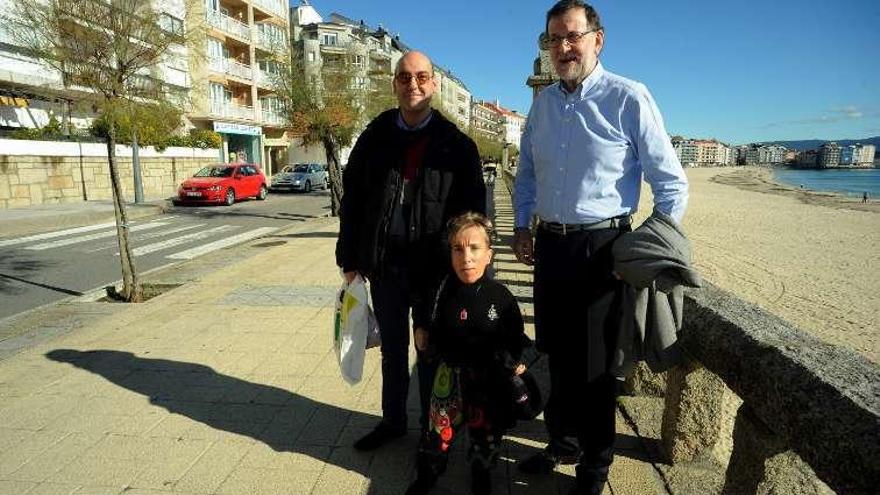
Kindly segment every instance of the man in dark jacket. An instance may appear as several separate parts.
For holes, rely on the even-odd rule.
[[[337,262],[350,282],[358,272],[369,278],[374,308],[382,336],[382,419],[375,429],[354,444],[357,450],[372,450],[407,432],[406,401],[409,382],[409,313],[412,308],[413,328],[423,327],[429,319],[429,295],[449,269],[443,228],[449,219],[465,211],[485,212],[485,191],[477,149],[473,141],[429,105],[436,86],[431,60],[421,52],[408,52],[397,64],[393,85],[399,107],[381,114],[370,122],[355,144],[343,176],[344,190],[340,214],[340,230],[336,250]],[[425,428],[432,371],[424,359],[417,359],[422,410],[421,427]]]

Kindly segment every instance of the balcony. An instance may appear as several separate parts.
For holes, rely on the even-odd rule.
[[[228,60],[227,65],[226,74],[240,79],[249,80],[253,80],[254,76],[254,70],[249,66],[238,62],[233,60]]]
[[[257,84],[259,86],[264,88],[273,89],[275,88],[276,80],[278,76],[272,73],[266,72],[256,69],[254,72],[254,80]]]
[[[254,37],[257,47],[270,52],[276,52],[287,51],[286,42],[283,36],[274,35],[255,29],[254,32]]]
[[[262,123],[265,125],[269,125],[282,126],[286,124],[286,121],[284,117],[278,113],[273,111],[263,110],[262,113]]]
[[[212,115],[221,117],[245,120],[254,120],[254,108],[251,106],[241,105],[229,102],[222,102],[212,101],[210,111]]]
[[[347,41],[340,40],[336,38],[332,38],[328,39],[319,39],[321,51],[328,51],[340,53],[347,52],[348,48],[351,43]]]
[[[248,25],[227,15],[214,11],[208,11],[207,15],[208,23],[226,33],[236,37],[249,43],[251,40],[251,32]]]
[[[249,81],[254,79],[254,70],[249,66],[233,60],[214,58],[209,59],[209,66],[212,71],[234,77],[238,79],[247,80]]]
[[[269,0],[251,0],[251,4],[256,8],[268,13],[271,13],[282,18],[287,18],[288,14],[285,5],[288,2],[284,2]]]

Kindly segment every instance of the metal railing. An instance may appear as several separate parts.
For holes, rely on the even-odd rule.
[[[246,80],[253,80],[255,76],[255,72],[252,67],[234,60],[215,58],[211,58],[209,61],[209,66],[210,70],[227,75]]]
[[[285,124],[285,120],[283,116],[282,116],[276,112],[264,110],[262,112],[262,116],[261,120],[264,124],[281,125]]]
[[[254,120],[255,111],[252,106],[241,105],[233,103],[211,101],[211,114],[222,117],[249,120]]]
[[[260,86],[266,88],[274,89],[276,82],[276,75],[262,71],[258,69],[254,69],[254,81]]]
[[[288,15],[286,9],[284,5],[286,2],[281,2],[269,0],[251,0],[251,4],[255,7],[265,12],[269,12],[284,18]]]
[[[256,28],[254,30],[254,38],[258,46],[268,51],[282,51],[286,49],[286,42],[283,36],[275,35],[274,36]]]
[[[233,60],[228,60],[227,65],[226,74],[242,79],[249,80],[253,80],[254,76],[254,70],[249,66]]]
[[[207,16],[208,22],[222,31],[247,41],[250,42],[251,38],[251,31],[248,25],[227,15],[214,11],[208,11]]]

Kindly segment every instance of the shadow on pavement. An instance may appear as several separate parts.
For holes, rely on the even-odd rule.
[[[248,381],[219,373],[202,364],[140,357],[128,352],[109,350],[80,351],[71,349],[56,349],[47,353],[46,357],[99,375],[114,384],[147,397],[152,404],[219,430],[249,437],[264,443],[275,451],[300,453],[360,474],[372,480],[368,494],[391,493],[407,485],[412,476],[416,443],[414,433],[409,434],[411,444],[396,442],[379,450],[376,454],[355,452],[349,445],[356,437],[347,438],[345,430],[351,425],[364,428],[353,432],[356,436],[364,433],[379,421],[379,417],[316,401],[281,388]],[[651,456],[644,452],[643,438],[617,434],[617,454],[638,460],[651,461]],[[542,442],[546,440],[544,432],[533,423],[525,423],[509,432],[511,436]],[[547,386],[547,359],[541,359],[532,367],[543,389]],[[539,449],[520,448],[521,460]],[[563,480],[566,476],[556,472],[552,478]],[[466,449],[463,441],[456,444],[457,449]],[[535,480],[541,486],[550,479]],[[505,462],[516,463],[518,459],[508,458]],[[387,485],[392,479],[395,485],[394,489]],[[411,391],[410,398],[418,394]],[[325,454],[330,446],[330,455]]]
[[[68,294],[75,295],[83,295],[76,291],[39,282],[34,280],[30,280],[29,275],[38,275],[42,270],[50,269],[55,263],[29,258],[22,254],[17,254],[13,250],[12,252],[0,253],[0,293],[14,294],[22,292],[21,284],[30,285]]]

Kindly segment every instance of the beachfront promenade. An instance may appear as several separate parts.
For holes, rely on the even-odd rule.
[[[0,360],[0,493],[88,493],[295,494],[402,493],[414,474],[415,432],[376,453],[357,453],[350,446],[378,420],[380,383],[378,353],[369,351],[363,383],[351,388],[341,380],[331,349],[332,300],[340,278],[333,261],[336,220],[323,218],[235,249],[249,253],[239,262],[202,271],[189,282],[143,304],[106,309],[106,303],[68,303],[70,313],[37,329],[56,335],[46,340],[31,335],[31,345]],[[878,366],[854,352],[819,341],[791,325],[713,287],[690,295],[682,340],[694,361],[663,378],[641,373],[628,383],[635,394],[619,401],[617,455],[607,493],[824,493],[813,471],[840,493],[871,493],[880,474]],[[692,176],[692,206],[684,225],[695,241],[695,262],[707,278],[721,286],[747,280],[760,286],[745,263],[728,274],[725,259],[741,260],[736,241],[720,237],[725,215],[709,223],[712,197],[724,202],[718,209],[740,208],[734,220],[764,229],[745,205],[764,199],[776,206],[775,196],[748,192]],[[543,426],[540,420],[519,425],[507,441],[493,481],[495,493],[565,493],[574,473],[568,467],[545,479],[518,475],[513,465],[542,446]],[[512,222],[509,196],[499,177],[496,195],[500,241],[496,248],[496,271],[518,298],[531,325],[530,271],[514,261],[508,243]],[[467,471],[460,448],[435,494],[467,493]],[[815,210],[846,230],[847,212]],[[733,255],[714,256],[707,247],[727,242]],[[798,285],[790,285],[779,301],[798,293]],[[415,393],[411,393],[410,412],[416,417]],[[874,323],[854,322],[874,333]],[[775,220],[799,213],[781,210]]]
[[[213,269],[198,269],[195,279],[142,304],[69,303],[32,332],[15,339],[28,345],[14,353],[4,344],[0,369],[0,494],[333,494],[401,494],[413,477],[417,431],[372,454],[353,451],[351,443],[372,428],[380,415],[380,381],[378,349],[369,351],[362,383],[352,387],[343,382],[332,352],[333,299],[340,280],[333,256],[337,227],[336,219],[317,219],[237,248],[243,260]],[[494,494],[565,494],[573,478],[571,466],[551,476],[531,478],[516,473],[514,463],[542,448],[543,426],[540,420],[521,424],[504,444],[504,452],[494,475]],[[618,453],[608,493],[643,494],[665,493],[662,481],[650,461],[655,460],[620,414]],[[531,314],[527,269],[513,262],[509,249],[499,245],[497,269],[523,301],[526,314]],[[469,472],[460,447],[435,494],[468,494]],[[499,224],[509,231],[510,223],[509,195],[498,196]],[[417,417],[416,390],[410,390],[411,418]]]

